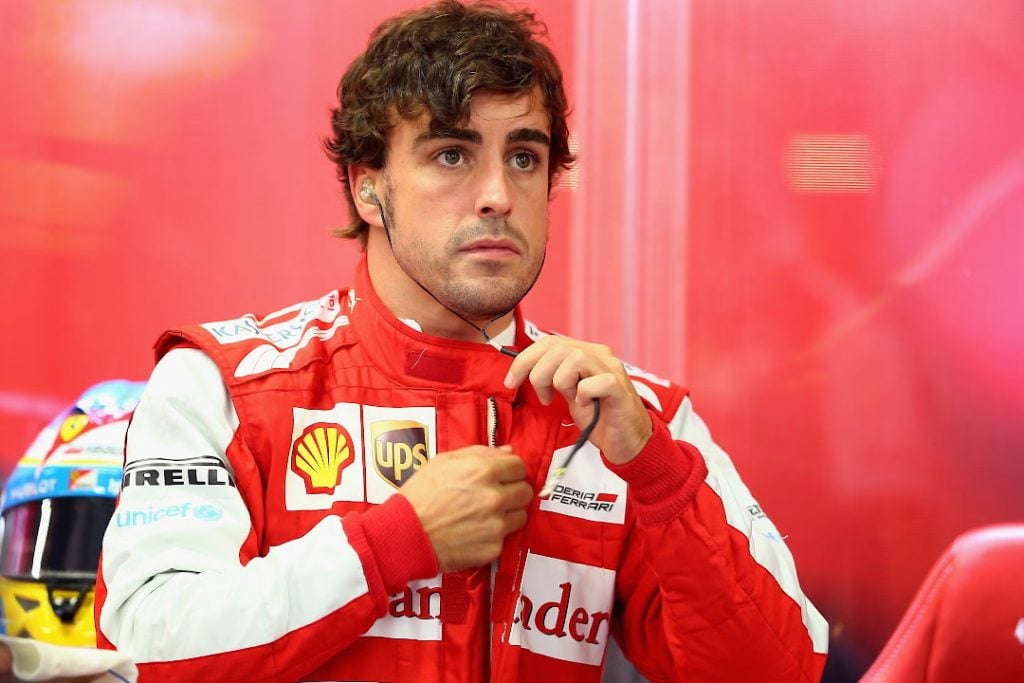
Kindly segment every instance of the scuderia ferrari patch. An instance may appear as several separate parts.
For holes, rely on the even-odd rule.
[[[551,495],[540,502],[540,510],[571,516],[592,521],[619,524],[624,524],[627,483],[606,467],[597,448],[588,441],[579,451],[565,474]],[[547,474],[548,478],[554,469],[563,465],[572,446],[555,450]]]
[[[359,404],[340,403],[328,410],[310,410],[293,407],[293,429],[285,476],[285,501],[287,510],[328,510],[335,501],[363,501],[363,457],[361,424]]]

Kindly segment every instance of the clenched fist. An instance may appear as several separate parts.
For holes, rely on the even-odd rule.
[[[525,508],[530,502],[534,493],[526,480],[526,467],[521,458],[513,454],[511,447],[490,448],[483,446],[471,446],[459,450],[439,454],[420,468],[401,490],[419,517],[436,554],[441,571],[446,572],[482,566],[498,558],[505,537],[523,526],[528,518]]]

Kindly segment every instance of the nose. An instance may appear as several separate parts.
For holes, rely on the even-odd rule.
[[[479,185],[477,195],[476,212],[479,217],[486,218],[506,217],[511,210],[512,200],[510,182],[503,158],[490,161],[480,169]]]

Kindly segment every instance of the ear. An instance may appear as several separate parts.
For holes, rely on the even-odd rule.
[[[379,196],[377,189],[380,172],[363,166],[355,165],[349,165],[347,171],[349,189],[359,216],[371,226],[383,227],[383,222],[381,218],[381,210],[374,198]],[[366,186],[373,188],[373,193],[368,193],[362,190]]]

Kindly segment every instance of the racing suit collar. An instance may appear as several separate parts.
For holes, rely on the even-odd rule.
[[[513,360],[485,343],[476,343],[433,336],[417,330],[397,318],[379,298],[371,284],[365,254],[356,267],[354,285],[349,294],[349,316],[360,338],[365,344],[365,351],[373,364],[402,385],[416,387],[454,387],[496,397],[514,398],[516,391],[505,388],[503,381]],[[529,338],[524,334],[521,310],[517,307],[514,313],[516,340],[514,348],[521,349],[529,344]]]

